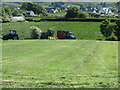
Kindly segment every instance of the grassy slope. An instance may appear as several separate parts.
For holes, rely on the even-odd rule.
[[[67,30],[72,31],[76,38],[81,39],[89,39],[87,40],[94,39],[99,39],[103,38],[103,37],[100,32],[99,28],[100,24],[100,22],[13,22],[9,23],[5,23],[1,24],[3,25],[3,32],[4,34],[8,32],[9,30],[13,29],[17,30],[20,37],[21,38],[30,38],[29,33],[30,28],[31,26],[35,26],[39,27],[42,31],[47,31],[48,29],[57,30]]]
[[[20,40],[18,41],[3,41],[3,87],[73,87],[71,88],[78,87],[84,87],[88,88],[95,87],[104,87],[102,88],[109,87],[117,87],[117,78],[118,50],[118,46],[117,48],[118,42],[93,41],[70,40],[56,40],[58,41],[52,40],[48,40],[50,41],[44,40],[26,40],[24,41]]]

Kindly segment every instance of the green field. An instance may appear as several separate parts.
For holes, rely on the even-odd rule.
[[[99,27],[100,27],[101,22],[12,22],[8,23],[4,23],[2,24],[3,30],[2,29],[3,34],[9,33],[7,32],[12,29],[18,30],[17,31],[19,35],[20,39],[30,38],[30,36],[29,31],[31,26],[36,26],[40,28],[43,32],[49,30],[49,29],[57,31],[58,30],[68,30],[72,32],[73,32],[74,36],[78,39],[92,40],[101,39],[106,39],[101,35],[100,31]]]
[[[8,41],[3,41],[3,53],[2,51],[3,57],[2,65],[3,79],[3,87],[18,87],[16,88],[21,87],[52,88],[114,88],[118,87],[118,43],[116,40],[115,42],[111,41],[104,41],[82,40],[23,40],[15,41],[10,40]]]

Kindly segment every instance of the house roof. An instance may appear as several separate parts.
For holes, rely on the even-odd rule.
[[[24,11],[24,13],[29,13],[33,11],[31,11]]]
[[[115,14],[120,14],[117,12],[112,12]]]

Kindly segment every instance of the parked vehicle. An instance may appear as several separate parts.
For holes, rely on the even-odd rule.
[[[52,38],[56,38],[57,36],[57,39],[77,39],[73,36],[72,32],[66,31],[64,31],[60,30],[62,31],[57,31],[57,35],[58,36],[54,35],[54,31],[53,30],[49,30],[46,32],[42,32],[41,35],[40,39],[49,39],[49,37]]]
[[[57,31],[57,35],[58,39],[77,39],[73,36],[72,32],[66,31]]]
[[[7,34],[3,35],[2,39],[5,40],[11,39],[16,40],[20,39],[19,38],[18,34],[16,34],[16,30],[10,30],[9,34]]]
[[[46,32],[42,32],[40,38],[41,39],[48,39],[48,37],[52,37],[54,35],[54,31],[53,30],[49,30]]]

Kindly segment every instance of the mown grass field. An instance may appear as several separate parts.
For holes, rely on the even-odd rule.
[[[100,31],[99,27],[100,27],[101,22],[12,22],[8,23],[4,23],[2,24],[3,30],[2,29],[3,34],[5,34],[9,32],[9,30],[14,29],[18,32],[20,39],[30,38],[30,36],[29,31],[31,26],[35,26],[40,28],[44,33],[45,30],[45,32],[50,29],[55,31],[56,32],[58,30],[68,30],[72,32],[73,32],[74,36],[78,39],[92,40],[101,39],[106,39],[101,35]]]
[[[10,40],[8,41],[2,41],[3,59],[2,63],[3,63],[2,67],[3,77],[3,88],[8,87],[12,88],[15,87],[19,87],[44,88],[117,88],[118,86],[118,42],[108,41],[104,41],[82,40],[21,40],[15,41]]]

